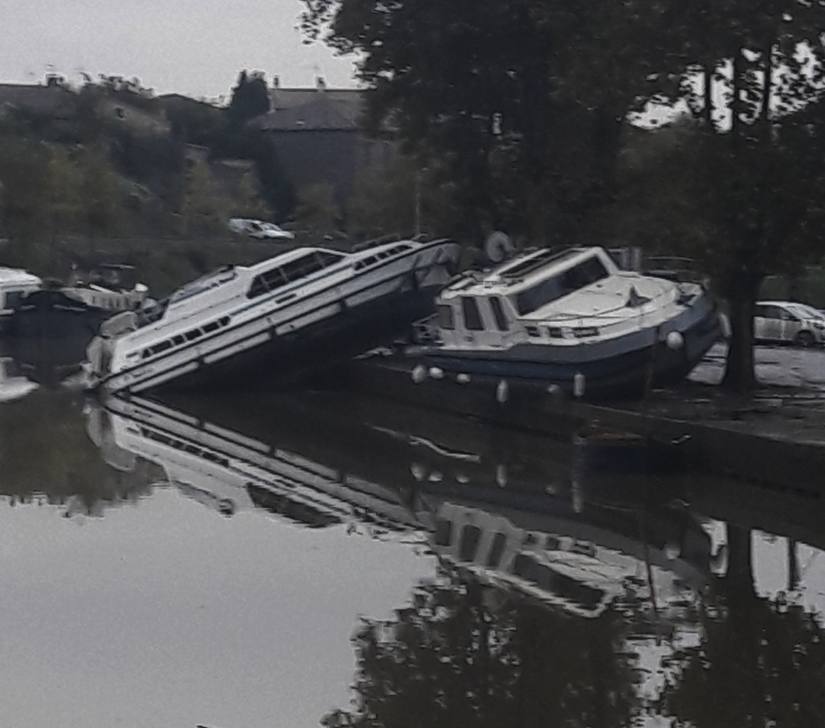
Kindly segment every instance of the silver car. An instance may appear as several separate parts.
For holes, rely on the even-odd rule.
[[[791,343],[806,347],[825,344],[825,317],[818,311],[804,304],[784,301],[761,301],[756,304],[754,319],[754,336],[757,341],[769,343]]]

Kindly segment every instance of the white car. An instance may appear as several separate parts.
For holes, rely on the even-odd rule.
[[[239,234],[243,234],[256,239],[276,239],[289,240],[294,239],[293,233],[282,229],[277,225],[259,220],[239,218],[231,218],[228,224],[230,230]]]
[[[825,316],[818,311],[804,304],[784,301],[761,301],[756,304],[754,319],[754,336],[757,341],[773,343],[790,343],[808,347],[825,343]]]

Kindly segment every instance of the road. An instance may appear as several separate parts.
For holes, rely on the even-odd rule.
[[[789,346],[777,347],[767,347],[759,346],[755,351],[758,379],[762,385],[782,387],[800,387],[821,392],[825,395],[825,350],[817,348],[813,349],[794,348]],[[691,381],[706,384],[718,384],[722,379],[727,349],[726,344],[719,344],[712,349],[690,376]]]

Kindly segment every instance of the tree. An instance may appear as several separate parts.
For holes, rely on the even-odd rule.
[[[493,591],[445,566],[434,581],[417,586],[408,607],[397,610],[395,618],[384,622],[365,619],[353,638],[358,662],[352,710],[331,712],[322,722],[329,728],[412,728],[419,726],[442,728],[464,725],[492,728],[505,725],[622,728],[631,725],[639,707],[632,658],[622,650],[624,631],[620,616],[612,610],[596,619],[580,619]]]
[[[341,215],[340,210],[335,200],[335,193],[333,187],[325,182],[320,184],[309,185],[299,190],[295,218],[297,228],[314,239],[319,239],[328,235],[333,235],[337,232]]]
[[[258,72],[247,73],[245,69],[240,74],[236,85],[233,89],[231,100],[226,112],[230,128],[238,130],[249,120],[270,111],[270,100],[267,85],[262,73]]]
[[[756,382],[753,357],[753,310],[759,287],[766,274],[787,271],[816,251],[814,232],[822,218],[824,128],[822,116],[811,111],[825,85],[825,49],[821,40],[825,29],[825,6],[797,0],[758,3],[730,0],[721,3],[695,2],[680,16],[674,16],[669,39],[672,53],[650,79],[663,93],[685,101],[703,129],[686,172],[703,216],[719,237],[702,253],[711,263],[720,292],[729,301],[733,331],[724,382],[731,390],[748,391]],[[679,89],[672,90],[672,76],[680,78]]]
[[[729,566],[725,576],[718,578],[703,610],[699,644],[680,649],[671,660],[675,671],[665,684],[658,707],[660,712],[676,717],[678,726],[688,725],[698,728],[754,727],[771,725],[783,728],[803,728],[822,724],[825,719],[825,698],[822,691],[822,667],[825,663],[825,636],[816,616],[795,605],[786,605],[782,599],[772,601],[756,596],[752,567],[752,531],[728,523]]]
[[[43,231],[42,223],[44,210],[48,206],[49,164],[50,157],[48,149],[44,144],[13,137],[3,139],[0,145],[0,180],[3,186],[3,207],[2,212],[3,224],[10,237],[19,243],[28,243],[36,239]]]
[[[105,151],[97,146],[86,150],[79,158],[80,172],[80,188],[82,216],[86,232],[91,240],[99,236],[112,233],[117,227],[123,216],[123,199],[120,188],[120,182]]]
[[[230,212],[230,202],[222,192],[216,182],[207,163],[199,161],[192,163],[186,174],[183,204],[181,212],[184,228],[182,232],[186,234],[210,233],[222,228]]]
[[[416,232],[443,235],[453,235],[460,231],[454,228],[457,215],[453,187],[440,169],[419,164],[415,158],[399,154],[386,166],[381,165],[363,171],[356,179],[347,210],[347,230],[356,237],[374,238],[390,234],[410,235]]]
[[[385,3],[374,0],[306,0],[305,29],[316,38],[329,23],[327,41],[340,51],[359,53],[359,75],[369,88],[369,118],[374,132],[388,124],[412,151],[445,167],[459,194],[466,231],[476,236],[482,229],[501,225],[531,234],[535,242],[574,241],[593,208],[611,199],[615,165],[625,115],[647,98],[647,77],[658,52],[662,2],[635,0],[609,9],[578,3],[523,0],[507,3],[426,0],[418,3]]]

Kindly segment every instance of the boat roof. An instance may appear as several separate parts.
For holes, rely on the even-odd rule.
[[[269,269],[272,265],[279,264],[284,264],[304,256],[309,253],[318,252],[328,253],[340,256],[342,259],[350,255],[345,252],[328,248],[318,247],[308,247],[304,246],[286,251],[276,256],[267,259],[246,267],[238,266],[238,269],[256,271]]]
[[[451,298],[457,295],[483,295],[496,292],[509,294],[518,293],[553,274],[566,270],[599,253],[603,253],[602,259],[610,259],[605,250],[597,245],[586,247],[572,247],[564,250],[540,249],[523,254],[487,272],[480,277],[468,277],[458,280],[444,291],[443,298]],[[617,272],[615,265],[609,270],[610,274]]]
[[[24,270],[4,267],[0,267],[0,284],[5,283],[40,283],[42,279]]]

